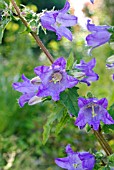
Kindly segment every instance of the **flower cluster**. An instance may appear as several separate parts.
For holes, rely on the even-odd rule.
[[[68,156],[64,158],[59,158],[55,159],[55,163],[60,167],[68,170],[92,170],[94,166],[95,162],[95,159],[93,155],[88,152],[74,152],[70,146],[71,145],[67,145],[66,148],[66,152]]]
[[[78,112],[78,116],[76,120],[75,125],[79,127],[80,129],[84,128],[86,124],[89,124],[94,130],[98,130],[100,125],[100,121],[101,121],[105,124],[114,124],[114,121],[110,115],[107,111],[106,109],[108,104],[108,102],[106,98],[103,98],[99,100],[95,98],[90,98],[86,99],[81,97],[78,100],[78,105],[80,109],[79,114]]]
[[[22,80],[23,78],[24,82],[13,83],[13,88],[18,91],[24,94],[19,98],[19,104],[22,108],[27,101],[29,105],[31,103],[31,99],[33,102],[33,99],[37,99],[38,96],[38,99],[43,97],[52,96],[52,99],[55,101],[59,100],[59,94],[67,88],[71,88],[75,86],[78,82],[79,81],[75,78],[67,74],[66,70],[65,72],[66,63],[65,59],[62,57],[60,58],[59,58],[51,65],[53,66],[39,66],[34,69],[35,73],[36,73],[37,77],[32,79],[31,81],[28,79],[23,75],[22,76]]]

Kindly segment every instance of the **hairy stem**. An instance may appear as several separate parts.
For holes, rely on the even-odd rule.
[[[93,130],[94,133],[100,144],[105,152],[106,152],[107,156],[111,155],[113,153],[111,148],[106,140],[100,130],[97,131]]]
[[[35,35],[37,34],[35,33],[31,31],[32,32],[30,32],[34,39],[35,39],[37,43],[45,54],[46,54],[47,57],[50,61],[52,64],[54,61],[54,60],[52,56],[42,42],[39,37],[40,36]],[[28,28],[28,24],[26,20],[25,21],[24,17],[21,16],[21,14],[20,10],[15,1],[16,0],[10,0],[17,13],[18,16],[26,27]]]

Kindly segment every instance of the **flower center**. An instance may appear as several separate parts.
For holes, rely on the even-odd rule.
[[[73,163],[75,164],[72,164],[74,168],[77,168],[79,164]]]
[[[61,23],[56,22],[56,24],[59,28],[61,25]]]
[[[94,106],[96,105],[92,105],[92,117],[95,117],[97,115],[94,110]]]
[[[59,72],[55,72],[52,76],[52,80],[54,83],[55,85],[58,81],[59,83],[62,79],[62,74]]]

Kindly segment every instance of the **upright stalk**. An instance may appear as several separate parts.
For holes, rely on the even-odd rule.
[[[32,31],[30,32],[33,37],[36,41],[37,43],[45,54],[46,54],[47,57],[50,61],[52,64],[54,61],[54,60],[52,56],[42,42],[39,37],[40,36],[35,35],[37,34],[35,33]],[[24,17],[21,16],[21,14],[20,10],[15,1],[16,0],[10,0],[17,13],[18,16],[26,27],[28,28],[28,24],[26,20],[25,21]]]
[[[93,128],[93,131],[101,146],[106,153],[108,157],[110,155],[113,153],[111,148],[106,140],[103,135],[100,129],[97,131],[96,132]]]

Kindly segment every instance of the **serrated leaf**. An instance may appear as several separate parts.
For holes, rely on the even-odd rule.
[[[74,61],[73,53],[71,52],[67,60],[66,70],[67,69],[68,70],[72,69],[72,68]]]
[[[66,110],[65,109],[64,114],[60,121],[57,125],[55,131],[56,136],[57,135],[61,132],[64,127],[66,123],[69,119],[69,116]]]
[[[79,96],[77,92],[78,88],[76,87],[72,87],[74,88],[68,89],[60,94],[60,101],[63,105],[64,103],[64,105],[67,109],[69,114],[71,114],[75,116],[79,115],[78,114],[79,109],[78,106],[78,98]]]
[[[49,137],[50,133],[51,130],[53,126],[53,122],[56,120],[60,121],[63,115],[65,110],[66,110],[64,106],[59,102],[58,103],[57,101],[56,106],[54,110],[54,112],[53,112],[48,116],[47,121],[43,128],[44,128],[43,135],[43,143],[44,145],[47,141]]]

